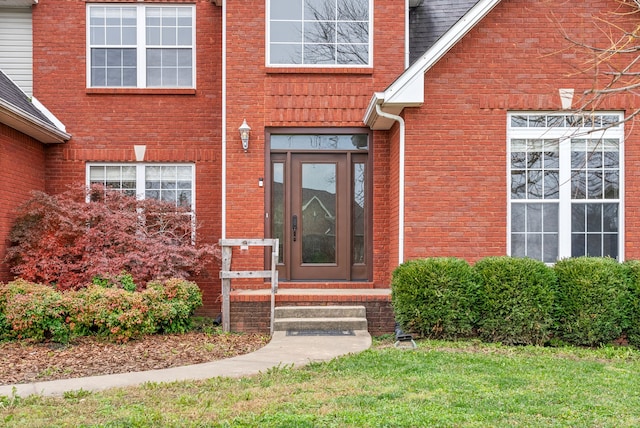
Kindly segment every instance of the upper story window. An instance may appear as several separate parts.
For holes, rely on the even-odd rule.
[[[181,6],[167,6],[132,4],[94,4],[87,7],[88,38],[88,86],[94,87],[171,88],[193,88],[195,79],[195,9],[193,5]]]
[[[613,113],[589,115],[543,114],[509,114],[508,130],[510,202],[509,251],[512,256],[529,257],[551,263],[561,258],[585,256],[606,256],[621,259],[623,255],[623,137],[622,114]]]
[[[372,64],[372,37],[371,24],[372,0],[268,0],[268,29],[267,33],[268,57],[268,66],[367,66]]]

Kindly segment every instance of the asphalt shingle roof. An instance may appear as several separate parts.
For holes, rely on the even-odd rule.
[[[479,0],[426,0],[419,6],[410,9],[409,17],[410,37],[410,63],[413,63],[422,55],[445,33],[476,4]]]
[[[5,74],[0,69],[0,99],[20,110],[42,121],[55,126],[52,121],[33,104],[28,96]]]

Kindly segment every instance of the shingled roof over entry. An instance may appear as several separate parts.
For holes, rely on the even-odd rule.
[[[427,1],[422,1],[419,6],[410,8],[409,13],[409,25],[410,63],[413,63],[430,48],[434,45],[437,40],[444,34],[472,8],[479,0],[429,0]]]
[[[54,122],[57,120],[44,109],[39,108],[9,77],[0,70],[0,122],[36,139],[43,143],[60,143],[72,138]]]

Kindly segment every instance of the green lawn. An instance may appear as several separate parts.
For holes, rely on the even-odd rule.
[[[74,392],[59,398],[0,397],[0,425],[9,427],[82,426],[126,427],[219,427],[231,426],[248,427],[360,427],[438,427],[524,426],[529,427],[625,427],[640,426],[640,352],[624,348],[605,348],[593,350],[563,348],[505,347],[468,342],[445,342],[423,341],[417,350],[400,350],[380,343],[373,349],[360,354],[298,369],[280,367],[251,378],[225,379],[164,385],[149,384],[139,388],[120,389],[102,393]]]

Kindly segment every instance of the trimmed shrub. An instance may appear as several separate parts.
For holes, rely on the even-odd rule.
[[[152,334],[156,330],[152,320],[147,315],[149,311],[149,303],[143,298],[142,293],[132,292],[118,288],[105,288],[101,286],[92,285],[76,292],[77,297],[86,303],[86,309],[78,314],[74,319],[80,329],[89,333],[108,338],[120,342],[125,342],[132,338],[137,338],[147,334]]]
[[[149,283],[147,289],[144,293],[146,298],[155,303],[150,305],[150,317],[155,320],[157,331],[163,333],[183,333],[189,330],[192,325],[192,316],[196,309],[202,305],[202,298],[201,291],[195,283],[175,278],[163,282],[155,281]]]
[[[628,311],[629,321],[627,326],[626,333],[629,344],[634,347],[640,349],[640,261],[636,260],[632,260],[624,262],[628,277],[628,283],[630,295]]]
[[[558,278],[559,290],[555,317],[557,322],[556,331],[559,338],[568,343],[581,346],[594,346],[609,343],[614,340],[620,338],[628,323],[629,292],[627,278],[628,269],[612,258],[580,257],[562,260],[556,263],[554,269]]]
[[[479,335],[483,340],[508,344],[529,344],[542,345],[550,338],[553,325],[553,308],[556,291],[556,278],[554,272],[542,262],[527,258],[489,257],[478,261],[473,268],[478,274],[482,300],[480,306]]]
[[[93,284],[77,291],[57,291],[51,287],[20,280],[5,285],[0,283],[0,309],[3,316],[0,320],[0,334],[5,338],[29,339],[39,341],[50,339],[59,342],[66,342],[73,336],[96,335],[101,336],[113,341],[122,342],[148,334],[159,333],[180,333],[188,331],[191,325],[191,318],[196,308],[202,304],[201,292],[195,283],[180,279],[170,279],[162,282],[156,281],[150,283],[151,287],[139,292]]]
[[[67,321],[72,303],[72,299],[68,299],[59,292],[45,285],[30,283],[21,279],[2,286],[0,293],[0,305],[4,314],[5,334],[8,338],[27,339],[41,341],[48,339],[58,342],[67,342],[72,334]]]
[[[397,322],[405,329],[430,338],[455,338],[472,336],[475,323],[477,319],[477,309],[478,289],[473,270],[465,260],[454,258],[430,258],[407,261],[394,270],[392,278],[392,300]]]

